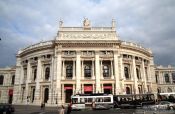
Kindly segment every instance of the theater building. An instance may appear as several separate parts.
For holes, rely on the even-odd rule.
[[[13,89],[15,81],[15,67],[9,67],[5,68],[0,68],[0,103],[12,103],[13,97],[13,91],[14,91]]]
[[[15,82],[14,89],[14,93],[13,103],[18,104],[30,104],[39,105],[44,102],[48,105],[52,105],[57,104],[59,105],[70,102],[70,96],[73,94],[105,93],[114,94],[127,94],[150,93],[157,93],[157,88],[155,76],[155,70],[153,55],[150,49],[146,49],[139,45],[131,42],[122,41],[122,39],[119,39],[118,34],[116,31],[116,25],[115,20],[112,19],[111,26],[107,27],[93,27],[88,19],[84,19],[82,27],[65,27],[62,21],[60,21],[59,30],[56,37],[50,41],[40,42],[36,44],[27,47],[19,51],[17,55],[16,72]]]
[[[169,65],[168,67],[161,66],[157,66],[155,70],[155,72],[156,82],[158,86],[157,91],[159,93],[166,93],[175,92],[175,68]]]

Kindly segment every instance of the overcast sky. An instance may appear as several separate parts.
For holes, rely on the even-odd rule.
[[[16,58],[15,56],[18,50],[20,49],[39,42],[43,40],[51,40],[55,37],[58,30],[59,20],[63,20],[65,26],[82,26],[82,22],[85,16],[90,20],[92,26],[111,26],[111,21],[113,18],[116,19],[117,25],[117,32],[119,35],[121,40],[132,42],[140,44],[145,48],[149,48],[153,51],[155,64],[160,65],[166,66],[170,64],[174,66],[175,64],[175,0],[0,0],[0,62],[0,67],[4,67],[14,65],[16,64]]]

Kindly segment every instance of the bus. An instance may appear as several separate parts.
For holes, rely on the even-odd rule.
[[[132,108],[141,107],[145,105],[150,105],[155,104],[155,95],[150,93],[151,94],[134,94],[118,95],[114,95],[114,108]]]
[[[73,95],[71,96],[72,104],[72,110],[81,110],[87,108],[91,108],[93,103],[94,103],[94,105],[93,109],[109,109],[113,107],[113,95],[111,94],[103,94],[97,93],[99,94],[79,94]]]
[[[175,104],[175,92],[168,92],[166,93],[158,93],[158,101],[165,101],[174,102]]]

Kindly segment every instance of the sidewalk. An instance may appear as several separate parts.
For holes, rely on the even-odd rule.
[[[46,111],[52,112],[56,112],[61,108],[55,107],[45,107],[45,109],[43,110],[41,110],[40,106],[26,105],[14,105],[15,109],[15,113],[13,114],[30,114],[36,112],[44,112],[42,111],[48,112]]]

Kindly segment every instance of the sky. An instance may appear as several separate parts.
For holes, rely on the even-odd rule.
[[[118,39],[125,41],[137,43],[141,45],[146,48],[150,48],[152,50],[154,57],[154,61],[156,65],[161,65],[166,66],[170,65],[175,66],[175,4],[175,0],[0,0],[0,63],[0,67],[14,66],[16,63],[16,57],[17,51],[28,46],[32,44],[38,43],[42,41],[53,40],[56,35],[58,31],[59,24],[59,20],[63,20],[65,26],[82,26],[82,22],[85,17],[91,21],[91,26],[111,26],[111,20],[114,19],[116,20],[116,27],[117,34],[121,37]]]

